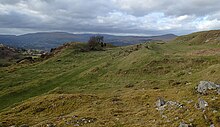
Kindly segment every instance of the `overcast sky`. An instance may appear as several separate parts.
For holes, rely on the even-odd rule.
[[[193,32],[214,29],[220,29],[220,0],[0,0],[0,34],[22,34],[30,32],[49,31],[62,31],[74,33],[101,33],[120,34],[125,35],[129,34],[140,35],[156,35],[172,33],[178,35],[187,34]]]

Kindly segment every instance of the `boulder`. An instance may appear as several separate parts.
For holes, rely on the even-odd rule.
[[[201,109],[205,109],[208,105],[208,103],[204,100],[200,98],[198,100],[198,108]]]
[[[199,86],[198,84],[197,92],[201,93],[202,94],[206,94],[206,91],[209,90],[215,90],[220,88],[220,86],[212,82],[206,81],[200,81]]]

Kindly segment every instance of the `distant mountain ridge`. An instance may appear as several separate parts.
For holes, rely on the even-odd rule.
[[[15,35],[0,35],[0,43],[11,46],[16,47],[32,49],[35,49],[48,50],[63,44],[63,43],[70,42],[87,42],[91,36],[98,35],[96,34],[74,34],[63,32],[40,32],[38,33],[30,33],[22,35],[17,36]],[[119,36],[104,34],[98,34],[104,36],[105,42],[110,43],[117,46],[129,45],[146,42],[149,41],[168,41],[173,39],[178,36],[173,34],[169,34],[158,36]]]

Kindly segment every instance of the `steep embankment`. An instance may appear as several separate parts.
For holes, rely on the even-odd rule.
[[[207,95],[203,95],[196,92],[195,88],[201,80],[212,81],[216,83],[220,83],[220,64],[219,66],[220,58],[220,46],[215,44],[197,45],[192,45],[188,43],[179,43],[174,42],[170,43],[148,43],[124,47],[109,48],[104,51],[81,52],[79,48],[81,44],[74,43],[62,49],[54,56],[45,61],[27,66],[23,65],[12,66],[0,70],[0,107],[2,111],[0,115],[0,125],[3,126],[15,125],[19,126],[23,124],[41,126],[87,126],[91,127],[104,126],[111,126],[115,127],[124,126],[138,127],[145,126],[177,126],[182,122],[196,126],[206,127],[211,125],[220,126],[220,122],[219,96],[215,90],[211,90]],[[207,107],[199,109],[195,108],[198,103],[199,98],[203,99],[208,103]],[[159,97],[163,98],[158,105],[155,104]]]

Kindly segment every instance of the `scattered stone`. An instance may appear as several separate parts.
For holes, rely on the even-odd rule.
[[[162,118],[167,119],[168,117],[166,115],[162,115]]]
[[[210,100],[214,101],[219,98],[215,97],[214,97]]]
[[[71,121],[71,125],[72,124],[75,126],[80,126],[91,123],[95,122],[97,119],[96,118],[86,117],[84,118],[82,118],[77,120]]]
[[[212,125],[209,126],[211,127],[215,127],[213,123]]]
[[[191,118],[190,117],[189,122],[193,122],[194,120],[195,119]]]
[[[180,118],[178,117],[173,118],[176,120],[177,120]]]
[[[220,86],[220,85],[218,85],[212,82],[206,81],[200,81],[200,82],[197,88],[197,92],[201,93],[202,94],[206,94],[207,90],[218,90],[219,92]]]
[[[183,106],[183,105],[177,102],[171,101],[167,101],[166,105],[176,106],[180,108],[184,107]]]
[[[165,121],[168,123],[170,123],[172,121],[168,119],[168,120]]]
[[[204,118],[207,122],[208,118],[204,113]]]
[[[78,116],[77,115],[73,115],[72,118],[77,118]]]
[[[162,98],[161,97],[157,100],[156,104],[157,108],[155,108],[159,111],[161,111],[165,110],[165,107],[175,107],[182,108],[183,106],[183,105],[177,102],[173,101],[167,101],[167,102]]]
[[[199,107],[197,108],[201,109],[205,109],[208,105],[208,103],[204,100],[200,98],[198,100],[198,105]]]
[[[47,126],[48,127],[54,127],[56,126],[52,123],[48,123]]]
[[[217,113],[218,111],[217,110],[213,110],[213,113]]]
[[[165,100],[163,98],[159,97],[158,102],[157,100],[156,105],[158,108],[166,104]]]
[[[220,94],[220,88],[218,88],[217,93]]]
[[[180,127],[189,127],[189,125],[182,122],[181,122],[179,126]]]
[[[30,127],[26,124],[22,124],[24,125],[18,126],[21,127]]]

